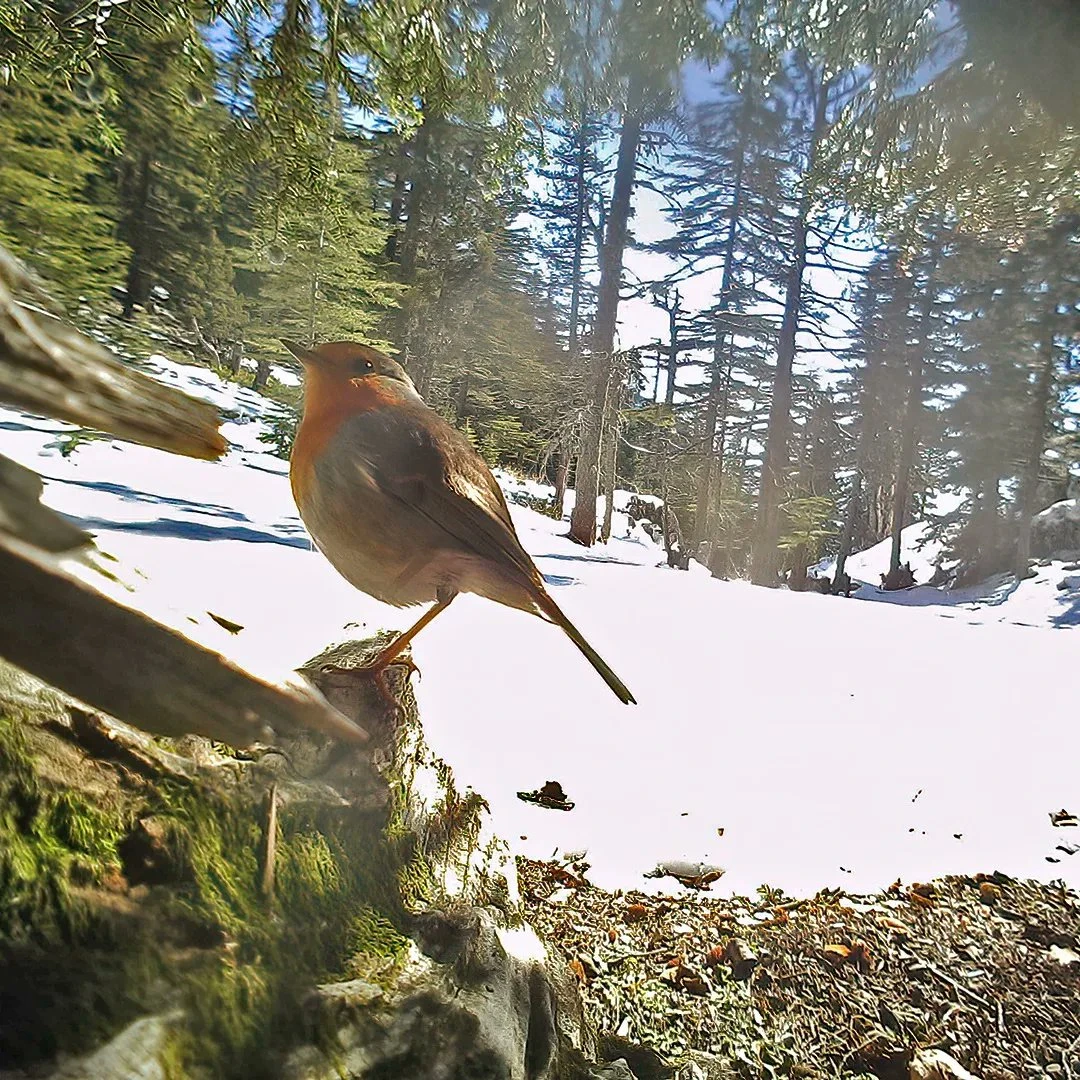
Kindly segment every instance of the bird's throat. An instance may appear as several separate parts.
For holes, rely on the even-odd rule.
[[[305,380],[304,412],[295,439],[290,460],[290,480],[295,501],[302,513],[312,484],[316,464],[344,423],[356,415],[400,403],[401,397],[396,393],[391,380],[378,378],[331,378],[315,369],[309,371]]]

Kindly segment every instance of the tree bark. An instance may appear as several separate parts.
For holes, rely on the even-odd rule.
[[[605,499],[605,505],[601,528],[601,541],[605,543],[610,539],[611,533],[619,432],[619,402],[621,386],[621,371],[613,368],[609,384],[604,417],[604,431],[602,445],[602,489]]]
[[[470,373],[466,371],[461,374],[458,384],[455,407],[456,418],[460,422],[468,415],[468,407],[470,383]]]
[[[554,505],[553,512],[555,517],[561,521],[564,512],[565,504],[565,497],[568,483],[571,460],[568,450],[565,446],[561,446],[556,449],[554,456],[554,468],[555,476]]]
[[[574,244],[571,283],[571,296],[568,335],[568,347],[571,361],[577,356],[579,349],[580,311],[583,273],[582,275],[587,193],[585,178],[585,169],[587,152],[586,133],[587,115],[584,100],[578,120],[575,172],[575,201]]]
[[[697,510],[695,517],[695,548],[712,534],[710,527],[713,474],[720,392],[721,353],[726,351],[727,359],[723,382],[724,422],[726,426],[732,364],[733,335],[727,349],[723,348],[728,336],[723,329],[722,314],[728,310],[734,263],[735,242],[742,201],[742,182],[745,160],[745,142],[740,140],[732,200],[731,216],[725,241],[724,258],[716,323],[713,356],[710,375],[710,385],[704,425],[704,443],[705,457],[698,487]],[[720,454],[722,459],[723,451],[722,444]]]
[[[776,371],[774,378],[760,487],[756,541],[753,546],[751,577],[754,583],[775,586],[779,561],[780,503],[789,462],[789,445],[791,433],[792,378],[802,300],[803,279],[806,267],[808,219],[812,203],[808,188],[800,200],[793,232],[792,255],[786,282],[784,309],[778,344]],[[829,81],[822,77],[817,90],[805,178],[812,174],[821,141],[826,131]]]
[[[149,283],[146,276],[145,264],[150,240],[147,218],[152,172],[151,153],[147,150],[139,158],[136,188],[134,205],[128,222],[129,228],[127,239],[131,248],[131,255],[128,262],[125,284],[125,296],[121,316],[126,320],[132,320],[136,304],[145,304],[149,294]]]
[[[395,240],[394,251],[398,258],[398,277],[400,282],[408,287],[414,284],[419,261],[420,238],[431,187],[428,161],[434,128],[438,122],[437,118],[424,112],[422,120],[411,141],[411,146],[407,156],[408,190],[402,196],[405,219],[404,227],[397,230],[399,238]],[[395,339],[401,351],[401,357],[407,365],[409,357],[409,339],[413,329],[412,322],[415,311],[411,296],[407,292],[402,298],[398,311]]]
[[[920,420],[923,408],[923,383],[926,354],[926,345],[934,301],[934,278],[940,257],[940,240],[936,240],[931,250],[924,294],[920,308],[917,339],[910,351],[911,359],[909,383],[893,501],[892,524],[892,539],[889,576],[894,576],[899,572],[903,530],[905,526],[911,494],[910,490],[911,478],[918,450]]]
[[[404,145],[398,151],[390,201],[388,209],[388,220],[389,230],[384,251],[386,259],[390,262],[397,262],[401,218],[404,212],[405,196],[405,172],[407,161]]]
[[[640,89],[635,79],[631,84],[621,132],[610,212],[600,260],[601,268],[597,310],[592,336],[592,399],[587,411],[576,476],[576,500],[571,519],[570,538],[585,546],[592,546],[596,539],[596,519],[604,403],[607,384],[612,365],[624,250],[627,243],[638,148],[641,136],[642,119],[639,113]]]
[[[257,391],[264,390],[268,384],[270,373],[270,364],[268,360],[260,356],[256,362],[256,370],[252,388]]]
[[[854,475],[852,479],[852,488],[847,504],[833,581],[838,582],[846,572],[846,562],[852,552],[859,513],[861,508],[865,475],[876,428],[874,418],[875,395],[878,381],[877,374],[881,359],[880,351],[876,346],[868,351],[866,368],[863,377],[861,410],[862,414]]]
[[[680,312],[680,297],[677,289],[674,295],[674,301],[671,306],[667,308],[669,319],[669,337],[667,363],[667,378],[665,394],[665,404],[668,408],[672,408],[676,386],[678,361],[678,316]]]
[[[1032,392],[1030,428],[1026,455],[1017,495],[1017,545],[1013,569],[1020,580],[1027,576],[1030,556],[1032,519],[1037,509],[1038,480],[1042,458],[1045,447],[1046,429],[1054,377],[1055,364],[1054,337],[1052,330],[1048,330],[1040,347],[1040,363],[1037,379]]]

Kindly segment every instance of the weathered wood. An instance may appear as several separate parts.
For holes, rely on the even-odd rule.
[[[9,542],[0,533],[0,594],[3,598],[3,617],[0,621],[0,656],[56,687],[121,720],[158,735],[199,734],[240,747],[270,739],[274,732],[311,729],[345,741],[364,742],[368,734],[330,706],[314,688],[275,686],[247,672],[216,653],[114,601],[56,567],[16,541]]]
[[[100,346],[42,308],[20,302],[19,297],[33,297],[43,304],[48,303],[28,272],[0,247],[0,400],[22,409],[105,431],[118,437],[197,458],[217,459],[228,446],[217,429],[221,418],[214,407],[160,383],[123,364]]]
[[[39,503],[44,484],[37,474],[0,455],[0,531],[48,552],[62,552],[88,545],[92,542],[89,535],[55,512]]]

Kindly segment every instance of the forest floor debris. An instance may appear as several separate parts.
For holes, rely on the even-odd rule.
[[[580,863],[573,866],[576,887],[567,888],[567,866],[521,859],[518,866],[530,921],[552,948],[563,955],[581,983],[588,1011],[600,1030],[653,1047],[672,1059],[699,1050],[725,1057],[741,1076],[842,1076],[872,1073],[885,1079],[905,1078],[947,1057],[983,1080],[1041,1076],[1080,1077],[1080,963],[1071,962],[1080,947],[1080,897],[1070,889],[991,874],[893,886],[878,895],[856,896],[832,889],[799,901],[762,886],[757,897],[718,898],[693,890],[674,896],[605,891],[590,885]]]

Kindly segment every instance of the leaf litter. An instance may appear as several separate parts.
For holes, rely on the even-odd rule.
[[[673,897],[600,890],[579,871],[570,890],[554,864],[519,859],[519,873],[530,922],[579,977],[587,1010],[599,1031],[650,1047],[672,1061],[700,1052],[718,1056],[732,1074],[745,1077],[877,1075],[885,1080],[945,1074],[945,1059],[982,1080],[1022,1077],[1080,1077],[1080,896],[1063,885],[1016,880],[998,873],[891,886],[881,894],[862,896],[831,889],[799,901],[763,886],[756,897],[719,898],[694,890]]]

